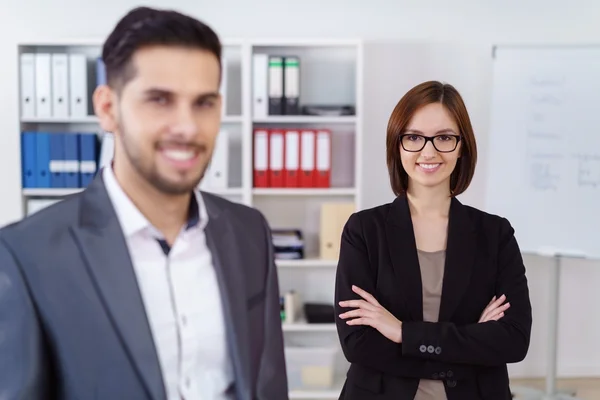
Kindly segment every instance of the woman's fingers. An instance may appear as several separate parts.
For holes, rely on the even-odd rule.
[[[496,308],[489,311],[486,315],[482,317],[480,322],[484,322],[492,320],[496,320],[496,321],[504,316],[504,312],[510,307],[510,303],[506,303]]]
[[[482,314],[485,314],[493,310],[498,307],[506,300],[506,297],[507,296],[503,295],[496,299],[495,300],[495,296],[490,303],[486,308]]]
[[[506,300],[506,296],[503,295],[498,298],[494,296],[488,305],[484,310],[480,318],[479,322],[484,322],[490,320],[492,315],[497,315],[497,314],[506,310],[506,304],[502,305],[502,303]],[[500,309],[500,307],[505,307],[504,309]]]

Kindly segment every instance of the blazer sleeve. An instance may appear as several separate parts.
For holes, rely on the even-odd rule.
[[[368,256],[368,249],[365,242],[359,215],[355,213],[349,218],[342,232],[340,252],[336,275],[335,290],[335,309],[337,330],[342,350],[346,359],[351,363],[356,363],[380,372],[399,377],[430,379],[440,371],[452,370],[456,379],[472,377],[474,373],[473,369],[469,366],[408,356],[404,354],[403,345],[395,343],[370,326],[347,325],[345,321],[339,318],[339,314],[349,310],[339,307],[339,301],[361,298],[352,291],[352,285],[356,285],[377,297],[375,288],[376,276],[376,267],[370,264]]]
[[[266,220],[261,214],[261,220],[265,235],[266,249],[266,255],[268,262],[268,271],[266,276],[265,313],[265,333],[262,357],[260,361],[260,368],[258,372],[256,389],[257,393],[256,400],[279,400],[288,398],[287,374],[284,353],[283,334],[280,313],[280,296],[277,269],[275,263],[274,251],[271,236],[271,231]]]
[[[528,352],[532,322],[532,311],[525,268],[519,247],[514,236],[514,230],[508,220],[501,218],[498,259],[497,296],[505,294],[510,307],[499,321],[458,325],[448,322],[429,323],[412,321],[403,323],[403,353],[409,356],[455,363],[488,366],[503,365],[522,361]],[[432,353],[420,350],[431,345],[438,350]]]
[[[0,236],[0,398],[9,400],[53,398],[46,383],[48,366],[44,365],[43,346],[43,341],[35,310],[19,267],[15,259]]]

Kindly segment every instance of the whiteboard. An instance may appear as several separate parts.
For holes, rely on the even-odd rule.
[[[490,134],[487,153],[486,200],[486,211],[506,217],[514,227],[517,240],[524,253],[546,253],[554,251],[600,259],[600,47],[507,47],[496,47],[494,52]]]

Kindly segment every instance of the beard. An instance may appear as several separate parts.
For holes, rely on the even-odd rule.
[[[201,171],[197,175],[181,181],[174,181],[162,175],[157,167],[150,158],[145,158],[137,145],[132,141],[126,130],[120,123],[121,141],[124,153],[133,168],[139,176],[158,191],[168,195],[180,195],[187,194],[195,190],[204,176],[207,168],[208,163],[202,167]],[[201,152],[208,151],[204,145],[193,144],[191,145]],[[154,145],[156,149],[159,144]],[[179,145],[184,143],[177,142]]]

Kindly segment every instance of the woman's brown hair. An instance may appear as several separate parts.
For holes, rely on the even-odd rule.
[[[386,145],[387,163],[392,190],[396,196],[405,195],[408,188],[408,176],[402,165],[400,154],[400,143],[399,138],[404,132],[412,117],[421,107],[434,103],[441,103],[453,117],[459,129],[462,143],[461,155],[451,176],[450,187],[451,196],[459,195],[467,189],[473,177],[477,160],[477,151],[475,138],[469,115],[461,95],[452,85],[434,81],[427,81],[416,86],[407,92],[400,100],[393,110],[388,123]]]

